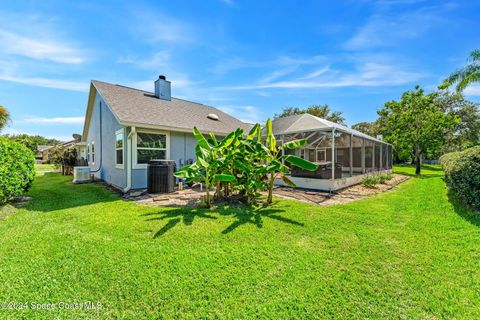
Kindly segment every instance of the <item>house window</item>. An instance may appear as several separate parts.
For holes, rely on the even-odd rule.
[[[91,151],[90,155],[90,159],[92,164],[96,163],[95,162],[95,146],[93,141],[91,144],[90,153]]]
[[[115,146],[115,163],[117,168],[124,168],[124,129],[123,129],[116,131]]]
[[[137,132],[136,137],[136,141],[135,145],[136,149],[135,153],[136,159],[136,164],[138,168],[144,168],[149,161],[153,159],[168,159],[168,134],[163,133],[143,132]]]
[[[326,160],[326,149],[317,149],[316,154],[317,152],[316,157],[316,161],[319,162],[325,162]]]
[[[86,158],[87,162],[89,162],[90,150],[90,144],[87,144]]]

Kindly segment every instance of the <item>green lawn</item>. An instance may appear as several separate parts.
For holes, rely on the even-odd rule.
[[[71,185],[71,178],[48,172],[37,178],[29,194],[35,199],[25,208],[19,210],[0,223],[0,318],[103,318],[146,319],[169,318],[338,318],[342,319],[367,318],[437,319],[441,318],[480,319],[480,218],[449,198],[438,167],[428,167],[421,178],[414,177],[393,190],[372,198],[344,205],[321,207],[295,201],[279,200],[269,209],[223,208],[215,210],[146,207],[123,201],[99,185]],[[49,303],[101,302],[101,309],[14,310],[2,308],[2,301]],[[410,174],[414,171],[412,167],[399,167],[396,171]]]
[[[53,164],[35,164],[35,169],[37,173],[51,172],[56,170]]]

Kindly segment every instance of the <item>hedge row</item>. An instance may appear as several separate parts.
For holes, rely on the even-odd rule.
[[[33,180],[35,173],[34,165],[35,161],[34,155],[32,151],[26,147],[18,143],[0,137],[0,205],[22,194],[29,189]]]
[[[464,203],[480,211],[480,145],[461,152],[455,152],[447,154],[441,157],[440,161],[445,173],[445,179],[451,191]]]

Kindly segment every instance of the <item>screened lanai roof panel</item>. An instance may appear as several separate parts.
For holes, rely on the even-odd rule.
[[[333,122],[328,120],[317,117],[310,114],[302,114],[300,115],[295,115],[287,117],[275,119],[272,124],[273,126],[273,131],[275,135],[280,135],[292,133],[305,132],[319,130],[326,130],[335,128],[344,132],[350,133],[356,136],[364,138],[383,143],[387,142],[382,141],[358,131],[339,124]]]

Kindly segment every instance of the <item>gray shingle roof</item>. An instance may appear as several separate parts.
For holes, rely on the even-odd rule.
[[[160,127],[167,129],[192,132],[191,131],[195,125],[201,132],[212,132],[222,134],[227,134],[238,128],[249,130],[249,125],[213,107],[177,98],[173,98],[170,100],[163,100],[156,97],[153,93],[123,86],[94,80],[92,83],[121,123]],[[212,113],[218,115],[219,120],[212,120],[206,117]]]

